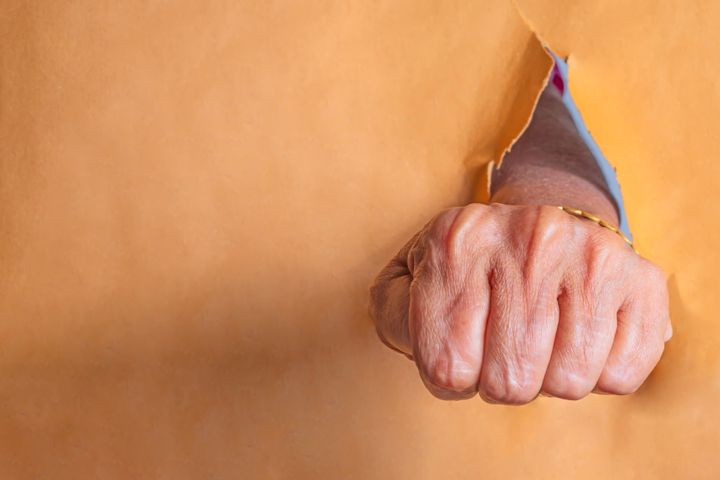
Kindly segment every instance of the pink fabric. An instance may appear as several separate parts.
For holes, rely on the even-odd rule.
[[[562,96],[564,92],[565,87],[563,79],[560,71],[556,63],[553,69],[551,80],[551,83],[555,86]]]

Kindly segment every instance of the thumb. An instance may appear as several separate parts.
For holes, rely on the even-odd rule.
[[[408,328],[409,293],[411,280],[410,274],[391,275],[384,270],[371,288],[370,314],[374,321],[378,335],[385,345],[392,349],[400,352],[411,358],[412,348]]]
[[[370,289],[370,298],[369,313],[375,324],[378,335],[385,345],[392,349],[400,352],[412,359],[412,346],[408,326],[409,298],[410,288],[413,276],[408,265],[408,257],[420,234],[418,233],[408,242],[379,274]]]

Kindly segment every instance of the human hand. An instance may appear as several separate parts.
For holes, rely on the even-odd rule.
[[[632,394],[644,381],[659,360],[672,332],[668,311],[668,296],[663,270],[635,253],[617,234],[586,220],[577,218],[554,207],[474,204],[442,211],[417,234],[382,271],[372,287],[370,311],[382,340],[414,359],[424,383],[433,395],[445,399],[466,399],[478,394],[489,403],[522,404],[532,401],[539,393],[566,399],[580,399],[590,393]]]

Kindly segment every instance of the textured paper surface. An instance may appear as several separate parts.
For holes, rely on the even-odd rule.
[[[629,478],[715,478],[717,471],[718,331],[716,326],[719,217],[710,209],[719,199],[715,116],[719,106],[718,9],[709,3],[599,2],[594,6],[557,1],[414,2],[32,1],[5,0],[0,7],[0,474],[3,478]],[[670,272],[675,334],[658,371],[638,394],[625,398],[594,396],[578,403],[544,399],[520,408],[437,401],[425,392],[413,365],[379,344],[366,314],[367,286],[375,273],[412,233],[440,209],[469,200],[480,165],[498,156],[527,120],[549,64],[532,28],[560,54],[570,54],[571,90],[595,138],[618,169],[638,247]]]

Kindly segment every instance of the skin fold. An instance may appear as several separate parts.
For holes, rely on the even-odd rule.
[[[618,213],[593,157],[583,144],[555,88],[545,88],[529,127],[507,156],[493,180],[491,205],[473,204],[440,212],[399,251],[371,286],[371,310],[380,338],[390,347],[405,354],[416,363],[423,383],[432,394],[443,399],[464,399],[478,395],[490,403],[526,404],[541,394],[577,401],[590,393],[629,394],[637,390],[657,364],[672,333],[665,276],[660,268],[635,253],[618,235],[594,223],[562,212],[555,205],[570,206],[592,212],[611,223],[618,224]]]

